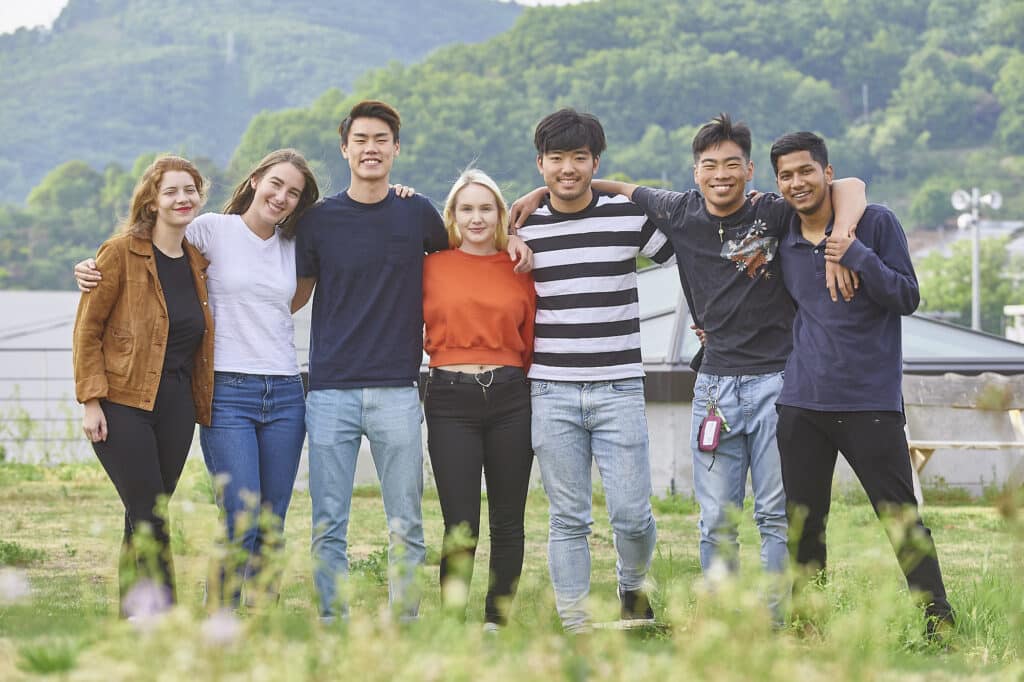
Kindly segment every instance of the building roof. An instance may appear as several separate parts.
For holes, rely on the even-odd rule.
[[[972,374],[988,371],[999,373],[1024,373],[1024,345],[1002,337],[914,314],[903,318],[903,351],[905,372],[928,374],[950,372]],[[698,348],[698,341],[689,328],[691,321],[674,267],[652,267],[641,271],[639,277],[642,347],[645,366],[655,371],[686,367]]]
[[[952,372],[972,374],[984,371],[1003,373],[1024,373],[1024,345],[1004,338],[915,314],[903,319],[903,352],[906,371],[913,373],[933,373]],[[642,350],[645,366],[651,371],[679,370],[686,367],[700,345],[689,328],[690,322],[675,267],[653,267],[641,270],[639,277]],[[30,291],[7,291],[0,294],[0,349],[70,349],[73,324],[79,296],[77,292]],[[309,342],[310,305],[295,315],[296,341],[300,362],[304,366]]]

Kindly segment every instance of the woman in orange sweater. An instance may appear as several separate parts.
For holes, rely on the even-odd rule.
[[[443,216],[451,248],[425,258],[423,287],[426,352],[430,355],[430,377],[426,387],[425,407],[429,452],[446,529],[440,573],[443,604],[464,614],[479,530],[481,470],[486,480],[491,541],[490,578],[485,607],[485,630],[495,630],[506,622],[507,611],[521,573],[524,551],[524,515],[532,461],[530,392],[526,377],[532,353],[536,302],[533,281],[529,274],[516,274],[506,250],[509,211],[495,182],[483,172],[472,168],[461,175],[447,197]]]

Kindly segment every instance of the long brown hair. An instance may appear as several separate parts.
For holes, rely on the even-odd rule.
[[[290,163],[304,176],[305,184],[295,209],[279,226],[283,237],[290,239],[295,236],[298,219],[302,213],[319,199],[319,189],[314,175],[303,155],[295,149],[287,148],[274,151],[265,156],[249,174],[236,187],[223,209],[224,214],[244,214],[250,207],[255,195],[253,181],[258,182],[271,167],[281,163]]]
[[[128,217],[123,220],[120,227],[121,231],[146,239],[152,239],[152,230],[156,221],[156,212],[152,206],[157,200],[162,176],[169,171],[181,171],[189,173],[202,200],[205,201],[207,190],[207,183],[195,165],[183,157],[171,155],[165,155],[156,158],[144,172],[133,190]]]

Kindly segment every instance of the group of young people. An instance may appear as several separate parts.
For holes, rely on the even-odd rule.
[[[241,556],[219,597],[237,606],[270,548],[278,547],[304,436],[308,438],[315,583],[323,620],[346,616],[347,531],[359,441],[366,436],[379,478],[389,532],[389,596],[396,618],[417,618],[416,568],[423,563],[421,423],[425,415],[429,453],[446,530],[441,566],[442,601],[463,615],[479,530],[481,472],[486,480],[491,546],[485,629],[505,625],[524,561],[524,513],[534,454],[550,505],[548,561],[558,614],[567,632],[588,631],[593,464],[601,475],[614,539],[621,617],[631,621],[654,621],[646,583],[655,545],[636,276],[637,255],[677,265],[687,304],[704,340],[693,403],[694,492],[700,507],[701,568],[737,568],[736,510],[742,509],[749,472],[765,570],[777,576],[767,600],[775,623],[784,623],[788,532],[797,565],[825,569],[825,529],[835,457],[842,449],[879,513],[903,514],[911,531],[892,538],[909,586],[923,597],[929,633],[952,621],[933,543],[916,510],[900,400],[900,316],[915,310],[919,296],[902,229],[890,210],[866,204],[863,182],[833,180],[824,140],[808,132],[779,138],[770,154],[781,194],[749,198],[751,131],[722,114],[698,130],[692,149],[697,190],[674,192],[594,179],[606,144],[601,123],[591,115],[564,108],[544,118],[535,129],[536,159],[544,184],[509,210],[495,181],[479,170],[464,171],[450,191],[441,216],[424,196],[400,196],[389,175],[400,148],[400,116],[383,101],[358,103],[339,126],[340,148],[352,172],[348,189],[318,202],[317,184],[304,159],[292,149],[273,152],[241,183],[222,214],[198,215],[205,184],[193,165],[177,157],[158,158],[138,182],[124,231],[75,269],[82,295],[74,337],[77,398],[85,404],[84,428],[126,507],[123,576],[149,576],[174,594],[164,509],[187,456],[194,421],[199,421],[205,461],[216,482],[229,540]],[[303,402],[290,314],[312,299],[308,392]],[[136,532],[147,523],[159,550],[156,566],[133,557]],[[418,382],[423,349],[431,364],[421,409]]]

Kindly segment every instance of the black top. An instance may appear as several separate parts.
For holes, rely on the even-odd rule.
[[[206,329],[204,316],[196,290],[191,268],[186,255],[175,258],[171,258],[164,254],[154,245],[153,251],[156,258],[157,271],[167,308],[169,325],[163,369],[166,372],[183,372],[191,373],[194,355]]]
[[[778,255],[779,238],[787,228],[792,209],[777,195],[765,194],[754,205],[748,200],[732,215],[721,218],[708,214],[703,196],[697,191],[678,192],[638,187],[632,198],[669,238],[675,250],[681,282],[694,320],[707,333],[702,372],[719,375],[763,374],[783,370],[792,346],[793,303],[783,284]]]

